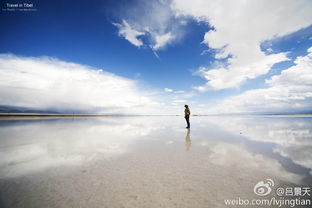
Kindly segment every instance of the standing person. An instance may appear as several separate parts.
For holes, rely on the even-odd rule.
[[[190,110],[188,106],[188,105],[183,106],[185,107],[184,114],[185,112],[185,118],[187,123],[187,127],[185,128],[190,128],[189,115],[190,117]]]

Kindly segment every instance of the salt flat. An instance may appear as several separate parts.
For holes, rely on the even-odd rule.
[[[226,207],[224,200],[237,198],[254,199],[264,198],[254,193],[254,186],[261,180],[272,179],[275,183],[271,194],[265,197],[277,196],[274,192],[277,187],[312,187],[312,117],[281,116],[201,116],[191,117],[191,130],[185,129],[185,122],[181,116],[147,116],[141,117],[70,118],[30,119],[12,119],[0,120],[0,207],[197,207]]]

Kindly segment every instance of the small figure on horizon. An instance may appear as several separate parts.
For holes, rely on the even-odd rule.
[[[183,106],[185,107],[184,114],[185,112],[185,118],[187,123],[187,127],[185,128],[190,128],[189,115],[190,117],[190,110],[188,106],[188,105]]]

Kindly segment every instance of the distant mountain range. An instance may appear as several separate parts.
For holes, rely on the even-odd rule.
[[[0,106],[0,113],[47,113],[56,114],[65,113],[63,112],[59,112],[51,110],[44,110],[29,108],[25,107],[9,106]]]
[[[25,107],[0,105],[0,113],[28,113],[57,114],[97,114],[95,113],[81,111],[63,110],[45,109],[41,109],[29,108]],[[282,115],[301,114],[312,114],[312,111],[297,111],[295,112],[263,112],[243,113],[222,113],[225,115]],[[213,114],[193,114],[193,116],[200,116],[215,115]],[[108,116],[111,113],[107,113]],[[216,115],[221,115],[219,114],[215,114]]]

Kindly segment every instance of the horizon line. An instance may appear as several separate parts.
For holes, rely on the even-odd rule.
[[[184,116],[181,114],[151,114],[95,114],[85,113],[87,114],[80,113],[76,114],[74,113],[68,114],[70,113],[0,113],[0,117],[52,117],[124,117],[145,116]],[[245,115],[262,116],[266,116],[293,115],[299,115],[312,116],[312,113],[290,113],[284,112],[286,113],[223,113],[203,114],[194,114],[190,116],[238,116],[242,115],[247,116]]]

